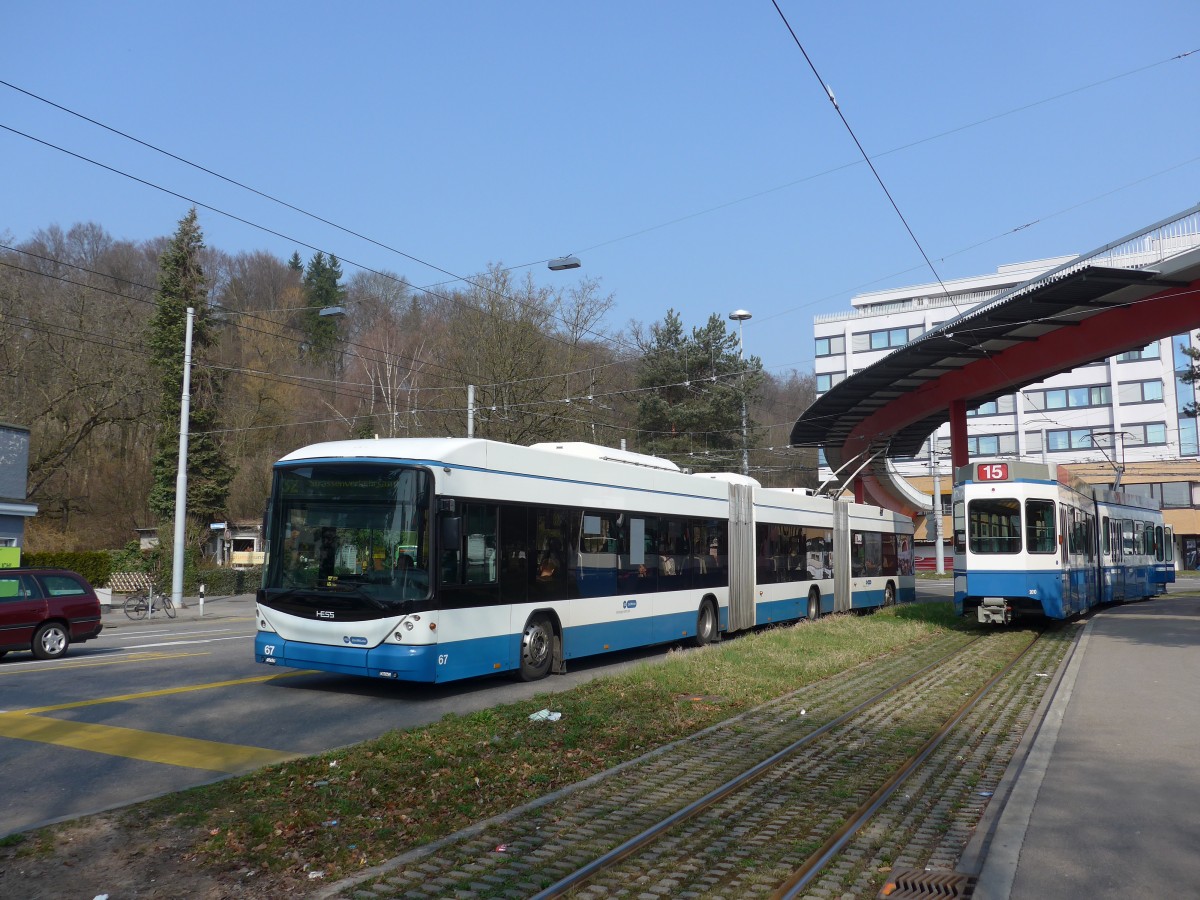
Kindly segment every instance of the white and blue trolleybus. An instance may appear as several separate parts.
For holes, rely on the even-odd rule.
[[[687,474],[667,460],[577,442],[524,447],[477,439],[378,439],[323,443],[297,450],[276,463],[266,522],[267,559],[257,601],[256,660],[262,663],[406,681],[439,682],[508,671],[530,681],[564,669],[568,659],[668,642],[708,643],[726,633],[833,612],[875,608],[914,599],[912,524],[908,518],[879,508],[817,497],[805,490],[766,489],[740,475]]]
[[[954,557],[954,600],[957,614],[975,617],[979,622],[1005,624],[1021,616],[1039,616],[1058,620],[1070,618],[1098,604],[1148,598],[1164,591],[1175,578],[1173,534],[1164,521],[1157,500],[1087,484],[1060,466],[1013,461],[977,462],[956,470],[953,498]]]

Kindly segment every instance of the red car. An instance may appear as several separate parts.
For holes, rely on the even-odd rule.
[[[90,584],[81,576],[67,569],[0,569],[0,657],[11,651],[31,651],[38,659],[57,659],[65,653],[70,643],[86,641],[99,635],[102,629],[100,603]]]

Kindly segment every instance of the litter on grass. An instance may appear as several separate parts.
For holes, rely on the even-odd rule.
[[[548,709],[542,709],[530,715],[529,718],[532,721],[558,721],[561,717],[561,712],[553,712]]]

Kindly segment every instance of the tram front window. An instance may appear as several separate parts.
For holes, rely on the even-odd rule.
[[[1021,552],[1021,513],[1019,500],[1010,498],[987,498],[971,500],[968,505],[968,545],[971,552],[978,554],[1013,554]]]
[[[392,466],[329,464],[280,470],[276,477],[270,541],[271,551],[264,588],[289,590],[354,591],[385,605],[427,596],[429,587],[429,475],[423,470]]]

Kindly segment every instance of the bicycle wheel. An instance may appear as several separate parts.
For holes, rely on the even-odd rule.
[[[124,604],[124,610],[127,616],[131,619],[138,620],[142,619],[146,616],[149,604],[145,595],[141,594],[133,594],[127,598]]]
[[[169,595],[163,594],[160,598],[160,610],[166,613],[169,618],[176,618],[176,609]]]

